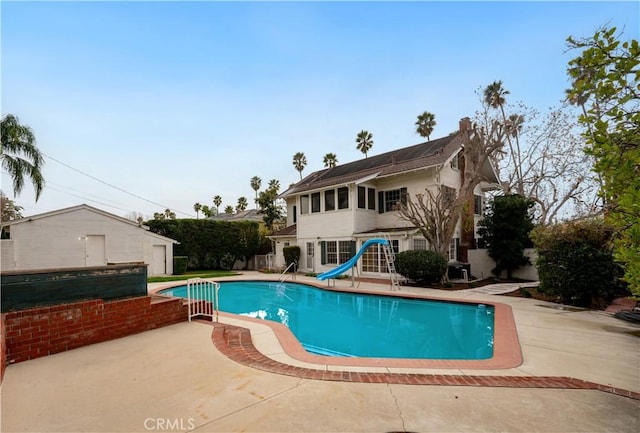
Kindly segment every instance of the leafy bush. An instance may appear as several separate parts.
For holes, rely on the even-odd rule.
[[[298,263],[300,257],[301,251],[299,246],[289,246],[283,248],[283,253],[287,267],[292,263]]]
[[[424,282],[428,283],[439,282],[442,278],[447,270],[447,262],[444,257],[434,251],[416,250],[407,250],[396,255],[395,266],[398,273],[411,280],[418,282]]]
[[[538,253],[537,265],[540,281],[539,291],[559,297],[563,303],[582,307],[601,308],[617,296],[629,294],[620,279],[622,271],[619,265],[615,262],[612,246],[613,229],[601,220],[592,220],[559,224],[545,227],[538,227],[532,231],[532,238]]]
[[[173,259],[173,274],[176,275],[181,275],[185,273],[187,269],[188,257],[184,256],[174,256]]]

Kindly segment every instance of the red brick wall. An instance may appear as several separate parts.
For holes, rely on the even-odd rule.
[[[100,300],[91,300],[74,303],[4,313],[4,324],[6,353],[3,349],[3,369],[6,361],[10,364],[53,354],[95,343],[114,339],[187,320],[187,307],[181,299],[170,299],[152,302],[151,297],[146,296],[108,302]]]
[[[6,364],[6,350],[5,327],[5,314],[0,314],[0,373],[0,383],[1,383],[4,375]]]

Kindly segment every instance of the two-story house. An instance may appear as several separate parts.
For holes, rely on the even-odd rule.
[[[314,172],[279,195],[287,201],[287,227],[270,236],[276,243],[276,263],[283,264],[282,247],[297,244],[301,250],[299,270],[303,272],[323,272],[347,261],[366,240],[384,235],[389,237],[394,252],[416,249],[429,249],[428,241],[419,234],[414,226],[398,217],[398,213],[394,208],[397,202],[407,196],[412,197],[428,188],[434,189],[441,185],[460,189],[462,172],[459,163],[464,148],[459,131],[448,136]],[[384,277],[388,275],[388,269],[381,246],[375,245],[366,250],[357,264],[359,276]],[[500,185],[495,169],[488,160],[482,168],[483,181],[474,190],[474,211],[477,223],[481,218],[485,191],[496,188]],[[447,255],[450,261],[458,261],[458,250],[461,233],[459,222]],[[460,129],[470,126],[469,118],[460,120]]]

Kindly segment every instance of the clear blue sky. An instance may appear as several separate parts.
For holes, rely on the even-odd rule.
[[[417,115],[426,110],[437,114],[433,139],[456,130],[460,117],[472,116],[480,106],[476,90],[495,80],[502,80],[512,99],[540,109],[558,105],[567,87],[566,65],[577,53],[566,53],[565,39],[569,36],[590,36],[602,25],[618,26],[627,38],[638,38],[639,2],[189,2],[1,2],[2,114],[13,113],[34,130],[40,150],[67,165],[152,202],[156,205],[111,188],[47,157],[43,173],[48,184],[37,204],[30,183],[15,200],[29,215],[84,203],[124,216],[137,211],[148,217],[168,206],[181,216],[194,215],[193,203],[212,205],[212,196],[221,195],[224,205],[235,205],[242,195],[254,206],[250,178],[259,175],[264,188],[270,179],[278,179],[283,189],[300,178],[291,161],[295,152],[305,152],[308,162],[304,175],[322,168],[322,157],[329,152],[336,153],[340,164],[363,157],[355,146],[355,135],[364,128],[375,135],[371,155],[421,142],[413,127]],[[2,190],[13,199],[9,175],[2,173]]]

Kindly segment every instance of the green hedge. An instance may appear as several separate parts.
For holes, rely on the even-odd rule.
[[[291,263],[299,263],[301,251],[299,246],[288,246],[283,248],[283,253],[285,260],[287,269]],[[297,265],[294,267],[296,268],[299,266]]]
[[[540,282],[540,291],[560,298],[563,303],[582,307],[601,308],[618,296],[628,295],[628,291],[621,281],[622,270],[615,261],[612,246],[613,229],[600,220],[589,220],[535,228],[531,235],[538,253],[537,265]]]
[[[174,256],[188,256],[188,269],[214,269],[229,270],[237,259],[244,259],[247,263],[250,258],[256,254],[260,245],[261,239],[258,223],[253,221],[220,221],[204,219],[172,219],[167,220],[151,220],[144,223],[155,233],[177,240],[180,243],[174,246]]]
[[[174,256],[173,261],[173,275],[181,275],[185,273],[187,269],[188,259],[188,257],[184,256]]]
[[[433,283],[440,282],[447,270],[447,262],[444,257],[434,251],[418,250],[407,250],[396,255],[395,263],[396,271],[405,277],[416,282]]]

